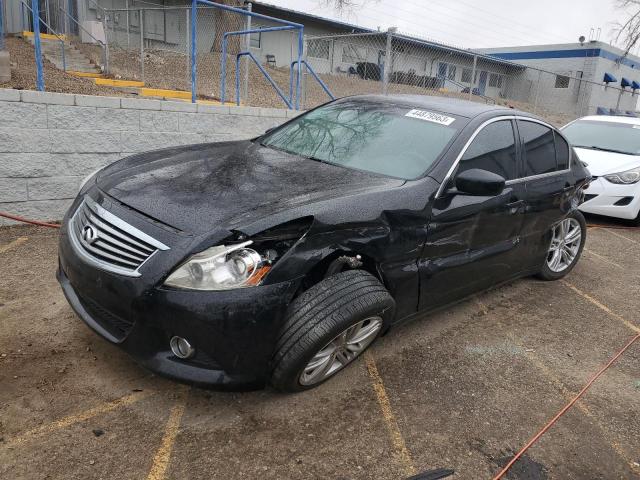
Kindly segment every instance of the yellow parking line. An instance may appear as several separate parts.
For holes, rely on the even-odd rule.
[[[161,444],[154,457],[151,469],[146,480],[161,480],[165,478],[165,474],[170,461],[171,454],[177,437],[182,417],[185,411],[188,391],[182,394],[176,403],[172,408],[165,429],[164,435],[162,439]]]
[[[15,446],[40,435],[49,434],[55,431],[86,420],[121,407],[135,403],[151,395],[154,392],[136,392],[131,394],[84,411],[79,413],[68,416],[50,423],[25,432],[7,442],[8,445]]]
[[[640,244],[640,242],[634,239],[630,238],[615,231],[611,229],[604,228],[604,230],[611,234],[624,239],[635,244]]]
[[[599,259],[616,267],[622,269],[624,269],[624,267],[616,263],[597,253],[586,248],[582,249],[589,254],[594,256]]]
[[[620,315],[614,312],[609,308],[591,296],[582,291],[572,284],[565,280],[561,280],[562,283],[569,288],[579,295],[587,300],[614,318],[618,320],[630,329],[637,333],[640,333],[640,328]]]
[[[28,240],[28,237],[20,237],[15,240],[7,244],[0,246],[0,253],[4,253],[24,243]]]
[[[387,427],[390,435],[396,459],[403,467],[406,475],[410,476],[415,475],[416,471],[414,464],[405,442],[390,404],[383,381],[378,371],[373,355],[368,350],[364,355],[366,366],[369,374],[372,380],[372,384]]]

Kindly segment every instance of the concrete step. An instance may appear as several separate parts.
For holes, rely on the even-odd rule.
[[[64,36],[57,37],[54,35],[41,34],[41,51],[44,58],[61,70],[78,72],[88,74],[96,78],[102,72],[100,67],[96,65],[85,55],[79,50],[69,43]],[[21,36],[34,45],[34,37],[32,32],[23,32]],[[63,59],[62,47],[60,42],[61,38],[64,42],[64,64]]]

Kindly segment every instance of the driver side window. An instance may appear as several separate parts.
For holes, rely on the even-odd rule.
[[[501,120],[488,125],[481,130],[469,146],[461,159],[457,170],[457,174],[470,169],[482,169],[500,175],[506,180],[512,180],[517,178],[517,162],[515,137],[511,120]]]

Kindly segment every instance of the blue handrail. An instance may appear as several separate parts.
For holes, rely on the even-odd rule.
[[[236,55],[236,69],[235,73],[236,93],[236,104],[240,106],[240,85],[239,64],[241,56],[247,56],[252,59],[261,72],[269,82],[274,88],[278,94],[285,103],[289,109],[292,109],[292,105],[281,90],[273,80],[268,73],[251,52],[245,51],[246,52],[241,52]]]
[[[286,25],[287,26],[269,27],[252,29],[240,31],[232,31],[223,33],[221,60],[221,87],[220,100],[222,104],[224,104],[226,95],[226,68],[227,46],[227,41],[229,36],[238,35],[245,35],[253,33],[271,32],[297,29],[297,27]]]
[[[301,60],[302,64],[306,67],[308,72],[311,73],[315,80],[319,83],[322,88],[332,100],[336,100],[334,96],[331,92],[328,87],[316,73],[308,63],[306,60]],[[294,65],[299,62],[296,60],[291,63],[290,68],[290,74],[289,97],[291,101],[293,94],[293,71]]]
[[[249,11],[243,9],[215,3],[208,0],[192,0],[191,17],[191,77],[192,103],[196,103],[196,90],[197,50],[196,39],[197,17],[197,5],[201,4],[255,18],[257,18],[293,27],[298,30],[298,53],[297,58],[301,61],[304,48],[304,26],[301,24]],[[296,109],[299,108],[301,88],[300,80],[302,72],[302,64],[298,62],[298,77],[296,87]],[[251,57],[256,61],[255,57]],[[246,34],[246,31],[241,33]]]
[[[66,60],[65,55],[64,40],[47,22],[40,18],[38,0],[32,0],[32,7],[30,7],[22,0],[20,0],[22,5],[31,11],[33,19],[34,45],[36,57],[37,79],[37,89],[43,91],[44,87],[43,69],[41,57],[40,28],[40,23],[44,24],[53,35],[55,35],[60,42],[62,57],[63,72],[64,70],[66,73]],[[39,85],[41,81],[43,85]]]

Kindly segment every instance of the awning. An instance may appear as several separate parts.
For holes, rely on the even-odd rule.
[[[632,89],[635,90],[640,89],[640,84],[638,82],[634,81],[632,81],[631,86]]]
[[[631,82],[627,79],[623,77],[622,76],[621,83],[622,88],[630,87],[631,86]]]
[[[609,73],[605,73],[604,76],[604,80],[603,78],[604,83],[610,83],[617,82],[617,80],[614,75],[613,75]]]

